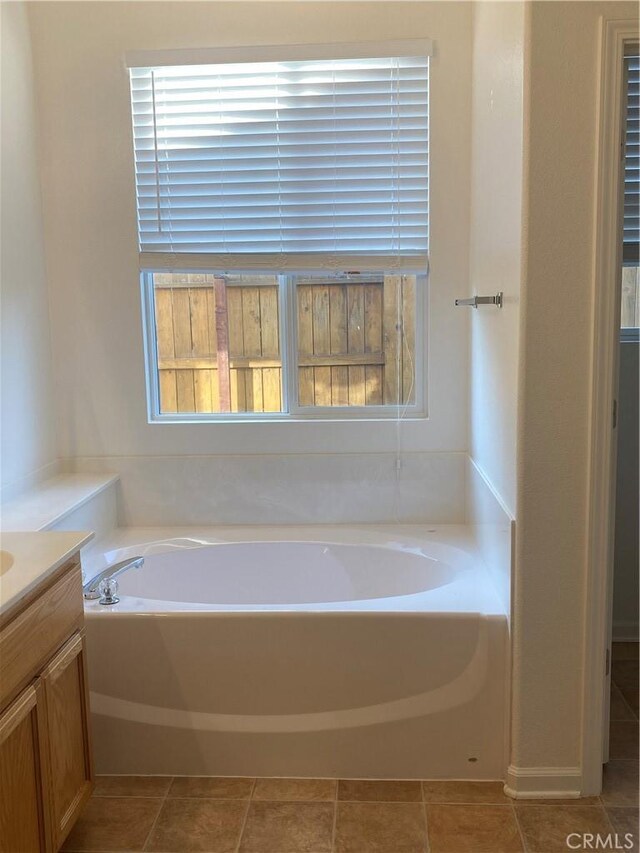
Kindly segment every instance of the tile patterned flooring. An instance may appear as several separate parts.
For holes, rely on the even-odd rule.
[[[638,853],[638,644],[614,644],[611,716],[611,759],[605,770],[602,796],[577,800],[513,801],[504,795],[501,782],[375,781],[169,777],[99,777],[92,797],[63,849],[68,853],[116,853],[120,851],[162,853],[412,853],[567,853],[568,833],[619,834],[619,845],[624,844],[624,833],[632,833]]]

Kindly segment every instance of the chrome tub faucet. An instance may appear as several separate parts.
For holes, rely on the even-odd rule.
[[[83,586],[83,595],[86,600],[92,600],[99,599],[99,605],[110,605],[118,603],[119,599],[117,595],[118,584],[115,578],[129,569],[142,567],[145,557],[136,556],[111,565],[85,582]]]

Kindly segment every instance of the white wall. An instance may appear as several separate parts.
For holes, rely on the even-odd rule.
[[[431,64],[431,264],[429,344],[429,419],[402,424],[399,441],[404,450],[465,451],[467,446],[467,317],[452,305],[454,296],[467,291],[468,263],[471,11],[468,3],[259,3],[241,2],[49,3],[30,3],[30,11],[43,132],[42,159],[48,273],[50,280],[61,456],[70,457],[228,453],[389,451],[395,449],[399,437],[394,423],[309,423],[180,425],[147,425],[140,315],[129,94],[123,55],[128,50],[201,46],[375,40],[428,37],[435,41],[435,55]]]
[[[44,258],[40,185],[38,170],[31,49],[26,8],[23,3],[3,3],[1,7],[1,83],[2,127],[0,172],[1,186],[1,234],[2,252],[0,265],[1,367],[0,431],[1,435],[0,459],[2,495],[8,497],[36,481],[55,465],[54,405],[48,306]]]
[[[513,658],[511,784],[526,786],[544,780],[557,785],[581,785],[581,734],[587,528],[592,318],[594,283],[593,254],[599,36],[600,19],[637,19],[637,4],[622,2],[541,2],[528,5],[525,45],[525,119],[524,256],[522,293],[518,423],[518,461],[516,563],[513,602]]]
[[[482,555],[507,613],[510,608],[513,538],[516,503],[516,431],[522,224],[524,4],[520,2],[484,2],[473,4],[471,203],[469,269],[469,294],[485,295],[504,294],[504,308],[456,309],[467,311],[470,328],[470,427],[466,493],[466,517],[474,532]]]
[[[500,310],[489,307],[471,310],[470,377],[470,455],[492,485],[511,515],[515,518],[516,500],[516,440],[522,203],[522,188],[524,4],[519,2],[484,2],[473,5],[473,85],[470,250],[470,294],[489,295],[504,291],[504,307]]]

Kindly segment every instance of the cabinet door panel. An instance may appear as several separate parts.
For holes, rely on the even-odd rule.
[[[51,800],[53,835],[56,848],[62,844],[78,816],[93,787],[93,779],[89,737],[88,702],[84,641],[83,633],[78,633],[66,644],[42,674],[45,691],[51,779]]]
[[[3,707],[40,673],[42,667],[81,624],[83,609],[80,565],[74,561],[66,573],[51,587],[45,591],[0,630],[0,659],[2,663],[2,677],[0,681],[0,703]]]
[[[28,687],[0,716],[0,852],[5,853],[39,853],[50,850],[48,826],[48,805],[46,799],[46,785],[42,782],[48,777],[44,765],[46,758],[46,722],[43,711],[41,685],[38,681]]]

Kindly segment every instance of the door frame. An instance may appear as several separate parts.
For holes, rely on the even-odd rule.
[[[599,66],[599,100],[597,112],[598,129],[596,171],[592,350],[592,376],[590,406],[590,437],[587,569],[584,606],[585,616],[582,743],[582,796],[599,795],[602,782],[602,765],[607,758],[603,734],[607,722],[610,661],[617,436],[613,421],[618,385],[618,358],[621,294],[622,242],[620,238],[622,227],[624,160],[622,145],[624,139],[623,64],[625,43],[638,40],[638,20],[601,20]]]

